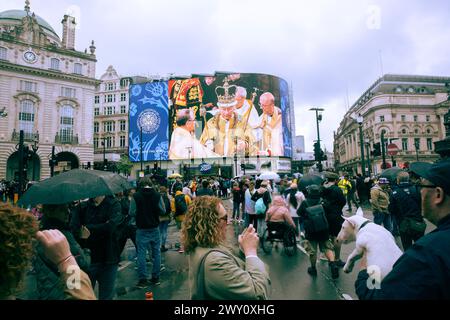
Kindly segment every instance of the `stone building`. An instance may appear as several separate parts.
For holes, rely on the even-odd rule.
[[[24,10],[11,10],[0,12],[0,110],[3,110],[0,119],[0,179],[17,179],[19,164],[17,148],[20,130],[24,131],[25,144],[35,151],[27,162],[27,180],[40,180],[50,176],[49,159],[54,145],[57,163],[55,173],[83,166],[94,161],[93,142],[93,120],[92,103],[98,82],[95,78],[96,59],[94,42],[83,52],[75,51],[75,31],[76,23],[73,17],[65,15],[62,20],[62,40],[51,26],[43,19],[30,10],[29,1],[26,1]]]
[[[93,141],[94,145],[94,153],[95,169],[104,170],[106,165],[108,170],[116,171],[116,166],[122,155],[128,156],[129,99],[129,88],[131,84],[143,82],[149,80],[145,77],[121,77],[113,67],[109,66],[105,73],[100,78],[101,83],[96,92],[94,98],[94,121],[93,125],[94,135]]]
[[[376,174],[381,172],[383,160],[381,156],[373,156],[372,152],[378,142],[382,150],[381,136],[384,131],[385,149],[390,142],[396,144],[399,151],[394,157],[387,155],[387,148],[385,160],[387,167],[394,165],[401,167],[407,167],[410,162],[419,161],[433,162],[439,158],[434,149],[434,142],[445,138],[444,116],[448,110],[448,83],[450,83],[450,77],[421,76],[407,75],[392,75],[388,74],[379,79],[363,93],[345,115],[334,135],[334,152],[336,169],[341,172],[362,173],[361,140],[364,146],[364,165],[366,174]],[[360,124],[362,131],[362,138],[360,134]]]

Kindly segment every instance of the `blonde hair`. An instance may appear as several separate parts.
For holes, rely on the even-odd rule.
[[[218,210],[218,206],[223,202],[219,198],[210,196],[196,197],[189,206],[188,211],[185,217],[181,231],[182,235],[182,240],[184,248],[187,253],[194,251],[196,247],[214,247],[220,244],[223,238],[219,226],[220,222]]]
[[[0,236],[1,240],[0,245],[0,299],[13,295],[30,263],[33,252],[33,240],[38,229],[38,224],[35,218],[25,210],[13,206],[9,204],[0,203]]]

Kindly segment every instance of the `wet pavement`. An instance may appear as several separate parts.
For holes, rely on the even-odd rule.
[[[359,268],[358,262],[351,274],[346,274],[340,270],[340,277],[334,281],[331,277],[327,261],[319,260],[317,264],[318,276],[312,277],[306,272],[309,265],[309,258],[299,244],[295,255],[291,257],[286,255],[280,242],[269,254],[264,253],[260,247],[258,254],[268,267],[272,285],[270,299],[275,300],[342,300],[346,294],[353,299],[357,299],[354,290],[354,284]],[[138,282],[136,262],[133,257],[134,247],[131,241],[128,242],[122,256],[116,283],[116,300],[144,300],[146,292],[152,291],[156,300],[189,300],[190,295],[188,280],[188,272],[189,268],[187,255],[178,253],[179,233],[174,222],[169,225],[167,243],[168,251],[161,254],[163,263],[166,269],[162,272],[160,278],[161,284],[144,289],[140,289],[135,286]],[[26,276],[24,289],[19,296],[24,299],[36,299],[34,275],[30,274]],[[237,242],[237,235],[242,231],[242,226],[236,224],[228,225],[228,245],[236,247]],[[354,247],[354,243],[342,246],[341,258],[344,262]],[[372,213],[368,207],[364,207],[364,215],[372,220]],[[225,200],[225,205],[229,211],[232,205],[229,200]],[[151,271],[151,261],[147,264]],[[401,249],[399,238],[396,239]],[[432,229],[430,224],[427,232]]]

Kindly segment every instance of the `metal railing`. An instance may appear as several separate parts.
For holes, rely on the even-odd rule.
[[[61,136],[61,135],[57,133],[55,137],[55,143],[58,144],[64,144],[77,145],[79,144],[78,139],[78,135],[67,135]]]
[[[39,134],[37,131],[36,133],[30,132],[24,132],[24,141],[32,141],[32,142],[36,140],[38,143],[39,141]],[[19,141],[20,136],[20,132],[17,132],[15,129],[12,134],[12,141]]]

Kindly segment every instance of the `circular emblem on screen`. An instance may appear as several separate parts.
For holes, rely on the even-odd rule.
[[[139,131],[142,127],[142,132],[147,134],[151,134],[155,132],[159,128],[161,121],[161,119],[159,115],[156,111],[149,109],[147,109],[139,115],[138,120],[138,125]]]

